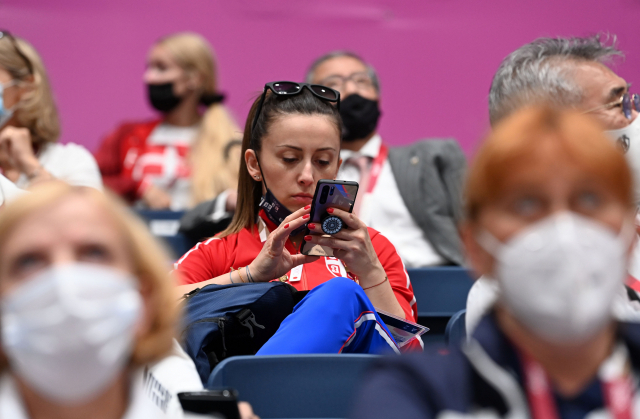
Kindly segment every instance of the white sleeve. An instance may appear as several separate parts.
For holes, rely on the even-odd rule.
[[[475,281],[470,290],[467,299],[465,319],[465,327],[467,336],[471,336],[473,331],[483,316],[487,314],[498,298],[498,286],[497,281],[482,276]]]
[[[99,190],[103,190],[102,178],[96,161],[92,154],[83,146],[72,143],[65,144],[53,144],[41,157],[41,163],[46,170],[54,177],[74,186],[83,186],[92,187]]]
[[[174,339],[172,352],[160,361],[148,366],[146,378],[146,382],[147,394],[156,401],[160,401],[163,409],[167,417],[173,418],[183,416],[182,408],[178,399],[177,394],[183,392],[198,391],[202,391],[204,388],[197,371],[194,363],[191,359]]]
[[[0,174],[0,205],[7,203],[16,198],[28,192],[19,188],[12,182],[4,176]]]

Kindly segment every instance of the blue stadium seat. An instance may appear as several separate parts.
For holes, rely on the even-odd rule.
[[[264,419],[281,418],[347,418],[354,394],[360,386],[362,373],[370,363],[378,357],[374,355],[330,354],[315,354],[308,355],[254,356],[239,356],[226,359],[216,366],[212,372],[207,384],[207,388],[231,387],[238,391],[240,400],[250,402],[256,414]]]
[[[412,284],[418,307],[418,317],[450,317],[459,311],[466,308],[466,301],[468,293],[473,283],[473,281],[467,269],[460,267],[440,267],[413,269],[407,269]]]
[[[466,314],[466,309],[460,311],[453,315],[447,324],[445,332],[445,341],[447,345],[452,346],[459,346],[466,337],[466,326],[465,322]]]
[[[146,222],[150,230],[153,235],[162,239],[168,246],[176,259],[183,255],[191,247],[189,241],[182,234],[178,232],[180,220],[185,211],[156,210],[137,210],[138,215]]]

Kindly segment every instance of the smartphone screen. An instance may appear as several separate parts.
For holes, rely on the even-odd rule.
[[[216,414],[227,419],[240,419],[240,416],[237,403],[237,392],[232,389],[223,389],[221,390],[214,390],[178,393],[179,400],[184,411],[201,414]]]
[[[358,189],[358,183],[350,181],[328,180],[320,179],[317,184],[313,199],[309,222],[319,224],[329,215],[326,210],[329,208],[338,208],[348,212],[352,212]],[[333,249],[304,241],[301,246],[301,253],[306,255],[321,256],[333,256]],[[320,233],[310,232],[307,230],[307,234],[317,235]]]

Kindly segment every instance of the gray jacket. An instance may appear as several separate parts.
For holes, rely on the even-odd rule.
[[[400,193],[410,214],[438,253],[453,264],[462,265],[464,261],[461,242],[457,225],[462,216],[462,189],[464,176],[466,169],[466,159],[457,142],[451,139],[430,139],[419,141],[408,146],[390,148],[388,159]]]

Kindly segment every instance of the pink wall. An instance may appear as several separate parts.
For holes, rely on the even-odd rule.
[[[219,58],[221,90],[228,94],[228,103],[239,121],[243,122],[251,100],[265,82],[280,79],[300,80],[313,58],[333,49],[344,48],[358,51],[378,69],[382,85],[382,105],[381,133],[390,144],[405,144],[426,136],[452,136],[458,139],[467,153],[471,153],[488,125],[486,98],[491,78],[503,57],[519,46],[540,36],[583,35],[604,31],[618,35],[619,45],[629,56],[617,68],[622,77],[639,83],[640,53],[635,46],[640,36],[640,0],[543,0],[526,2],[521,0],[209,0],[0,0],[0,25],[31,41],[42,54],[50,74],[62,117],[64,141],[78,142],[95,151],[102,136],[122,120],[144,118],[154,115],[146,103],[141,78],[147,49],[160,36],[177,31],[190,30],[200,32],[213,44]]]

